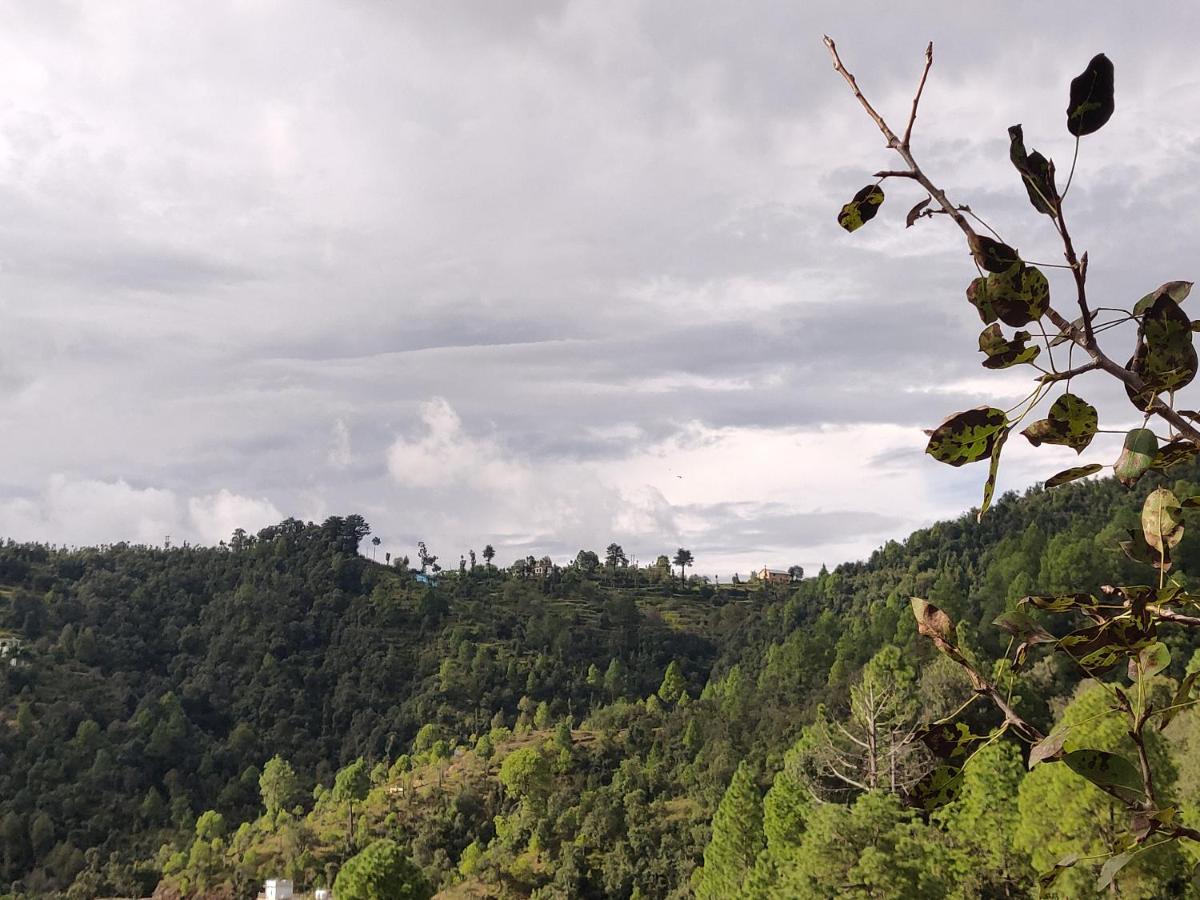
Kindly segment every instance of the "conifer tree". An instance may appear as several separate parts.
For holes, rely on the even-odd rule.
[[[712,837],[704,852],[704,864],[694,879],[695,895],[700,900],[722,900],[740,895],[744,881],[764,846],[762,802],[748,763],[743,761],[739,766],[714,816]]]
[[[677,702],[686,689],[686,682],[683,676],[681,668],[676,660],[672,660],[665,672],[664,677],[657,693],[660,699],[666,703],[673,704]]]

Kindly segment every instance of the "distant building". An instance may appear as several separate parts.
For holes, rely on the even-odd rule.
[[[532,570],[534,577],[548,577],[555,571],[556,567],[550,558],[548,556],[534,562]]]
[[[0,633],[0,659],[8,659],[13,667],[17,666],[19,654],[23,645],[22,641],[12,633]]]
[[[762,582],[776,584],[785,584],[789,583],[793,580],[791,575],[788,571],[772,569],[765,566],[755,572],[756,577]]]
[[[291,881],[286,879],[270,879],[265,882],[264,889],[264,894],[265,900],[292,900],[293,896],[293,885]]]
[[[313,900],[331,900],[331,892],[327,889],[322,888],[314,890]]]

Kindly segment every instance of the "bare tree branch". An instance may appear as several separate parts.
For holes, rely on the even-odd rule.
[[[912,103],[912,108],[902,141],[904,147],[909,148],[912,131],[914,126],[920,101],[928,74],[933,62],[933,44],[931,40],[927,46],[925,53],[925,62],[919,84]]]

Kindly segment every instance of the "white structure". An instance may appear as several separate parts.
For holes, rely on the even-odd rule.
[[[5,633],[0,633],[0,660],[8,659],[10,667],[17,667],[19,662],[19,658],[22,647],[22,641],[9,631]]]
[[[316,889],[313,896],[315,900],[331,900],[331,895],[329,889]]]
[[[293,885],[291,881],[286,879],[270,879],[265,882],[265,900],[291,900],[293,897]]]

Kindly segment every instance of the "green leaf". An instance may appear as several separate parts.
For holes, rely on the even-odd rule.
[[[1052,869],[1038,876],[1038,881],[1040,889],[1044,891],[1052,887],[1054,883],[1065,870],[1071,868],[1079,861],[1079,854],[1069,854],[1058,861]]]
[[[1001,369],[1024,363],[1030,363],[1038,357],[1041,347],[1036,345],[1026,346],[1032,335],[1026,331],[1017,331],[1012,340],[1006,340],[998,324],[991,324],[981,332],[978,340],[979,350],[988,356],[981,364],[987,369]]]
[[[1015,249],[1001,242],[985,236],[973,233],[968,236],[968,243],[970,251],[976,262],[983,270],[993,273],[1005,272],[1020,263],[1019,254]]]
[[[955,800],[961,791],[963,780],[963,771],[961,767],[952,765],[939,765],[928,773],[915,784],[909,795],[909,800],[927,812],[931,812]]]
[[[1165,292],[1158,296],[1145,312],[1140,321],[1135,352],[1125,367],[1143,380],[1145,386],[1136,392],[1126,384],[1126,391],[1132,403],[1144,412],[1149,410],[1156,395],[1168,391],[1176,391],[1190,383],[1197,373],[1197,354],[1194,346],[1191,322],[1169,293]]]
[[[1047,643],[1057,640],[1020,607],[1001,614],[993,620],[993,624],[1003,631],[1028,644]]]
[[[1011,429],[1005,428],[998,436],[994,442],[990,456],[990,462],[988,475],[985,481],[982,501],[977,517],[977,521],[981,521],[983,516],[990,507],[995,489],[1001,453]]]
[[[1040,763],[1047,761],[1055,761],[1061,758],[1063,744],[1070,730],[1069,725],[1053,733],[1031,747],[1027,766],[1030,770]]]
[[[926,452],[939,461],[956,467],[991,457],[996,442],[1007,429],[1008,421],[1003,410],[986,406],[981,406],[974,409],[953,414],[931,432]]]
[[[1094,677],[1104,674],[1116,666],[1121,660],[1139,652],[1157,640],[1154,626],[1144,627],[1132,618],[1118,618],[1077,630],[1058,640],[1057,648],[1072,657],[1081,668]]]
[[[1123,799],[1137,801],[1145,798],[1141,776],[1137,768],[1123,757],[1103,751],[1092,749],[1079,749],[1065,754],[1062,761],[1073,771],[1102,789],[1111,789]]]
[[[1031,424],[1022,433],[1034,447],[1044,443],[1069,446],[1079,454],[1089,445],[1098,430],[1098,416],[1095,407],[1076,395],[1065,393],[1056,399],[1048,411],[1047,417]]]
[[[981,276],[974,279],[968,286],[966,293],[968,300],[976,309],[984,323],[988,324],[996,321],[998,317],[988,293],[986,276]]]
[[[1130,658],[1129,669],[1130,680],[1136,680],[1140,677],[1150,677],[1157,674],[1167,668],[1170,663],[1170,652],[1166,645],[1161,642],[1155,642],[1139,652],[1136,658]]]
[[[998,318],[1008,326],[1019,327],[1042,318],[1049,306],[1049,284],[1044,274],[1036,268],[1017,262],[1007,268],[989,275],[986,282],[987,301]]]
[[[909,601],[917,624],[919,633],[926,636],[939,638],[949,644],[953,645],[955,640],[955,633],[953,624],[948,615],[938,607],[921,598],[914,597]]]
[[[1157,299],[1142,317],[1142,329],[1148,352],[1145,361],[1145,376],[1153,380],[1156,386],[1162,385],[1162,390],[1177,390],[1191,382],[1197,373],[1197,355],[1194,345],[1190,320],[1173,298],[1165,294]]]
[[[1078,137],[1090,134],[1100,129],[1111,117],[1115,108],[1113,63],[1101,52],[1093,57],[1084,72],[1072,80],[1067,111],[1067,126],[1070,133]]]
[[[1175,301],[1165,294],[1156,299],[1143,316],[1139,332],[1139,342],[1130,367],[1146,384],[1146,389],[1136,395],[1127,388],[1127,392],[1136,404],[1146,403],[1147,395],[1179,390],[1191,382],[1197,374],[1197,354],[1194,346],[1190,320]]]
[[[1200,448],[1194,442],[1183,439],[1176,439],[1162,446],[1155,454],[1150,467],[1157,470],[1164,470],[1180,463],[1189,462],[1200,452]]]
[[[875,217],[881,204],[884,200],[884,193],[878,184],[871,184],[859,190],[851,201],[843,206],[838,216],[838,224],[848,232],[853,232]]]
[[[1133,306],[1132,313],[1136,316],[1142,316],[1161,296],[1167,296],[1179,304],[1183,303],[1190,293],[1193,283],[1188,281],[1171,281],[1161,285],[1152,292],[1144,296]]]
[[[1099,601],[1094,595],[1086,593],[1034,595],[1024,597],[1018,602],[1023,605],[1027,604],[1042,610],[1054,612],[1061,612],[1074,609],[1090,609],[1095,608]]]
[[[1102,891],[1107,890],[1120,870],[1133,858],[1137,851],[1129,850],[1109,858],[1102,867],[1096,883],[1096,891]]]
[[[1158,449],[1158,439],[1150,429],[1133,429],[1127,433],[1121,454],[1114,466],[1114,472],[1119,481],[1127,487],[1133,486],[1150,468]]]
[[[1192,672],[1185,675],[1179,684],[1170,704],[1162,711],[1159,726],[1160,731],[1166,728],[1179,711],[1178,707],[1190,700],[1191,690],[1200,672]]]
[[[1047,489],[1056,487],[1069,482],[1097,473],[1104,468],[1101,464],[1094,463],[1077,467],[1069,468],[1058,473],[1046,480],[1045,485]]]
[[[1021,175],[1031,203],[1037,211],[1051,216],[1055,216],[1055,206],[1058,196],[1054,183],[1052,165],[1043,155],[1036,151],[1028,155],[1024,146],[1022,125],[1018,124],[1008,128],[1010,139],[1010,159]]]
[[[950,722],[930,725],[916,731],[912,740],[923,742],[936,758],[956,763],[960,767],[979,744],[987,740],[989,736],[972,733],[969,726],[962,722]]]
[[[1144,502],[1141,517],[1143,532],[1147,544],[1161,554],[1165,548],[1174,548],[1182,538],[1184,530],[1182,510],[1178,500],[1172,492],[1164,488],[1158,488],[1150,493]]]
[[[1128,558],[1134,561],[1159,568],[1164,562],[1162,554],[1154,553],[1148,545],[1141,533],[1128,530],[1131,540],[1118,542],[1118,545]],[[1169,552],[1166,557],[1164,571],[1170,570]]]

